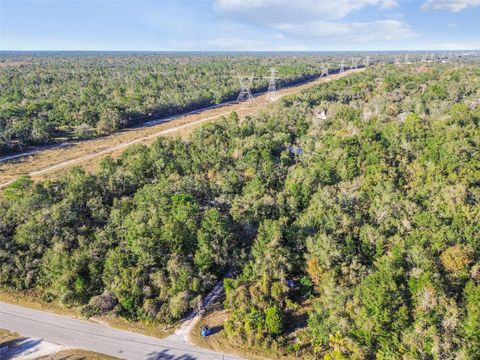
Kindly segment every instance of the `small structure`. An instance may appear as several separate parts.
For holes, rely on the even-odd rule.
[[[208,325],[205,325],[201,327],[201,335],[202,337],[206,337],[210,335],[211,334],[211,330]]]
[[[289,146],[289,152],[291,156],[298,156],[303,155],[304,152],[303,149],[298,146]]]
[[[326,110],[324,109],[321,110],[323,111],[316,112],[315,115],[316,118],[322,120],[326,120],[327,118]]]
[[[287,278],[286,283],[289,288],[293,288],[297,286],[297,283],[293,280],[288,280]]]
[[[408,114],[403,112],[399,114],[398,113],[397,119],[401,122],[405,122],[406,119]]]
[[[480,106],[480,99],[476,99],[478,100],[474,100],[467,103],[467,106],[472,110],[473,110],[478,106]]]

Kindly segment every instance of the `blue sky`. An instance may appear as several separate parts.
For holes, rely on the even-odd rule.
[[[292,50],[415,50],[432,49],[439,50],[480,49],[480,0],[259,0],[0,0],[0,49],[5,50],[229,50]]]

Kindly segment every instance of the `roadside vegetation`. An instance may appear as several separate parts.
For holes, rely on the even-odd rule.
[[[358,74],[313,87],[296,96],[282,99],[271,111],[240,120],[234,112],[227,118],[197,129],[185,140],[159,138],[152,146],[132,146],[116,159],[106,158],[94,175],[76,168],[57,180],[37,183],[25,176],[6,188],[0,201],[0,286],[15,291],[37,289],[45,301],[60,302],[80,309],[86,316],[108,313],[131,320],[147,319],[154,322],[173,323],[198,305],[203,295],[228,273],[232,276],[226,279],[224,336],[230,343],[296,357],[334,359],[451,358],[476,359],[480,350],[480,111],[480,69],[476,66],[455,67],[448,65],[430,64],[397,67],[380,65]]]

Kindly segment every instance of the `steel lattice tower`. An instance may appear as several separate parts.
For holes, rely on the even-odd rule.
[[[366,56],[368,57],[364,58],[364,65],[367,69],[370,65],[370,56]]]
[[[239,79],[241,89],[239,94],[237,98],[237,101],[247,101],[253,98],[253,96],[250,89],[253,82],[254,75],[246,76],[240,76],[240,75],[236,77]]]
[[[358,60],[357,58],[353,58],[351,59],[352,63],[352,69],[357,69],[358,67]]]
[[[320,77],[321,78],[325,76],[326,77],[330,76],[329,75],[329,64],[327,63],[325,63],[321,74]]]
[[[276,85],[276,78],[277,70],[271,67],[270,71],[270,75],[271,76],[265,77],[269,79],[269,84],[266,96],[266,102],[271,102],[275,100],[276,98],[276,90],[277,92]]]

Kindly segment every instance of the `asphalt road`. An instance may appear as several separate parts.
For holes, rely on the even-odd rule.
[[[197,347],[178,341],[173,337],[165,339],[159,339],[121,330],[111,328],[84,321],[0,302],[0,328],[16,332],[23,336],[41,338],[46,341],[67,346],[73,348],[79,348],[93,351],[125,359],[172,360],[212,360],[219,359],[232,360],[237,358]]]

